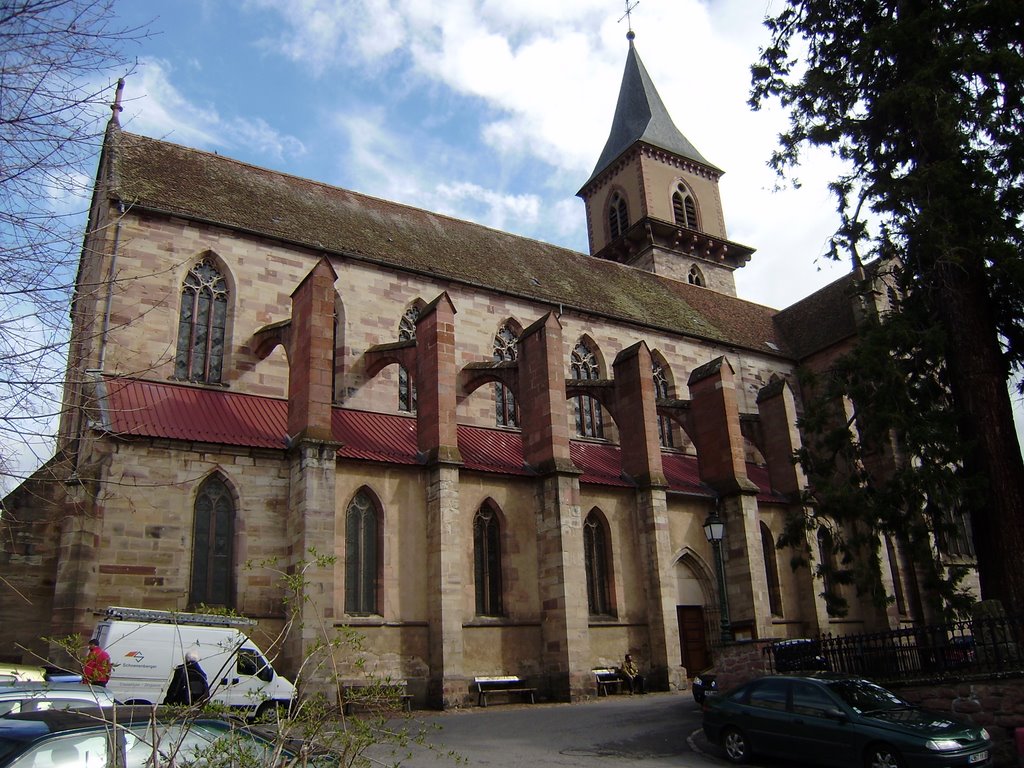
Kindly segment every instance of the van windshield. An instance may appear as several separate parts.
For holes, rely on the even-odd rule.
[[[239,650],[237,666],[238,673],[251,676],[255,676],[262,680],[269,682],[273,679],[273,670],[262,656],[252,648],[243,648]]]

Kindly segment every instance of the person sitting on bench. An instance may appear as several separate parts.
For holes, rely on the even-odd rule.
[[[621,675],[629,690],[630,694],[637,693],[642,694],[646,694],[644,677],[640,673],[638,666],[633,660],[631,654],[626,653],[621,670]]]

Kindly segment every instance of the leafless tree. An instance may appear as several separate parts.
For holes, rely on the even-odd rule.
[[[12,487],[23,472],[52,450],[50,437],[59,415],[66,346],[69,332],[69,306],[97,154],[116,79],[132,69],[126,46],[147,36],[144,28],[118,26],[114,12],[115,0],[0,0],[0,494]]]

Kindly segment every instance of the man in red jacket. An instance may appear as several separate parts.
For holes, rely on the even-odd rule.
[[[88,652],[83,667],[83,683],[105,687],[110,677],[112,666],[109,654],[100,647],[97,639],[90,639],[88,643]]]

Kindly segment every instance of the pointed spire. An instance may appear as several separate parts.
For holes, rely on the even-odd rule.
[[[123,91],[125,84],[124,78],[119,78],[117,83],[114,103],[109,107],[112,111],[111,121],[114,123],[119,125],[119,113],[124,110],[121,103]]]
[[[609,137],[592,174],[584,188],[609,166],[625,151],[638,142],[644,142],[714,169],[719,170],[705,159],[675,125],[644,66],[634,45],[635,34],[631,29],[627,35],[629,48],[617,104]]]

